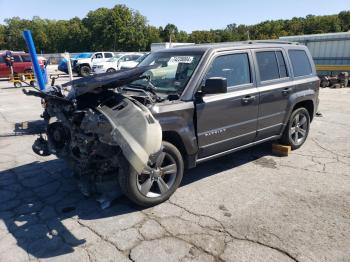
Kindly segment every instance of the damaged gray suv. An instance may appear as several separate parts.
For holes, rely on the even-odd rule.
[[[66,160],[78,180],[82,191],[85,195],[110,193],[119,188],[129,199],[142,206],[151,206],[167,200],[179,186],[186,168],[193,168],[199,163],[267,141],[276,140],[295,149],[299,148],[305,141],[318,105],[319,82],[311,56],[306,47],[297,44],[277,42],[241,42],[210,45],[196,45],[163,50],[152,53],[136,68],[92,76],[72,81],[60,86],[52,86],[44,92],[26,90],[26,94],[40,97],[45,110],[42,116],[47,123],[45,135],[41,135],[34,143],[33,150],[40,155],[54,154],[58,157]]]

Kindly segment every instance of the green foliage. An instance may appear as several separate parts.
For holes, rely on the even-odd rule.
[[[350,11],[343,11],[341,12],[340,12],[338,16],[340,21],[341,29],[343,31],[349,31],[350,29]]]
[[[131,51],[139,51],[149,50],[151,43],[168,41],[177,42],[185,42],[206,43],[236,41],[251,39],[275,39],[281,36],[335,32],[350,31],[350,11],[342,11],[337,15],[319,16],[309,15],[304,18],[300,17],[284,20],[265,21],[255,25],[238,25],[234,23],[228,25],[225,29],[194,31],[189,34],[178,29],[176,25],[170,24],[159,28],[149,25],[147,19],[137,11],[131,9],[124,5],[117,5],[112,8],[100,8],[90,12],[82,19],[76,17],[69,20],[51,20],[35,17],[31,20],[22,19],[18,17],[7,18],[4,25],[0,24],[0,49],[21,50],[26,50],[26,46],[22,36],[22,30],[31,29],[39,53],[62,52],[66,51],[77,52],[98,50]]]

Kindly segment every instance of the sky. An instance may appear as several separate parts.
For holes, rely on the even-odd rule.
[[[146,17],[151,25],[157,26],[164,26],[168,23],[173,23],[181,30],[189,32],[194,30],[223,29],[227,25],[232,23],[249,25],[261,22],[266,20],[285,19],[296,17],[302,17],[310,14],[319,15],[336,14],[343,10],[350,10],[350,0],[287,0],[242,0],[238,1],[232,0],[204,0],[200,1],[190,0],[124,0],[122,1],[110,0],[7,0],[0,0],[0,24],[6,18],[17,16],[21,18],[30,19],[34,16],[40,16],[41,18],[58,19],[68,19],[76,16],[83,18],[90,10],[94,10],[100,7],[106,7],[110,8],[117,4],[124,4],[133,9],[137,10]]]

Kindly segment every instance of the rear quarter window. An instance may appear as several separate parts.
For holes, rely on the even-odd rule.
[[[308,57],[305,51],[303,50],[289,50],[288,53],[291,61],[294,74],[295,77],[305,76],[312,75],[312,68]]]

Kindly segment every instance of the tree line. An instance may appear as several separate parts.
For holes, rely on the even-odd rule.
[[[156,27],[149,24],[146,17],[139,12],[122,5],[117,5],[112,8],[100,8],[90,12],[82,19],[77,17],[67,20],[52,20],[35,17],[31,20],[22,19],[18,17],[6,18],[4,24],[0,24],[0,50],[26,50],[26,46],[22,36],[22,31],[29,28],[32,32],[38,52],[47,53],[55,53],[67,51],[72,52],[78,52],[95,50],[128,51],[148,51],[152,42],[166,42],[170,40],[174,42],[183,42],[206,43],[263,39],[275,39],[281,36],[324,33],[350,31],[350,11],[343,11],[335,15],[296,17],[286,20],[269,20],[253,25],[238,25],[234,23],[228,25],[223,29],[194,31],[190,33],[180,30],[173,24],[168,24],[164,27]]]

